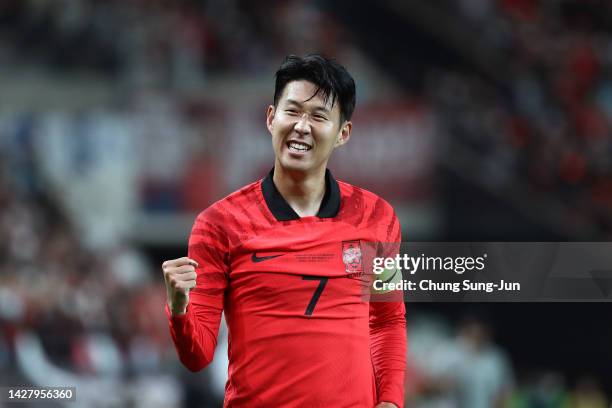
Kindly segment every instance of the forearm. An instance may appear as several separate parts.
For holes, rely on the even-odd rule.
[[[221,311],[219,310],[207,310],[200,305],[196,305],[192,300],[188,306],[185,314],[179,315],[173,315],[166,303],[165,309],[168,319],[171,337],[180,360],[189,370],[194,372],[199,371],[212,362],[217,341],[217,337]]]
[[[371,320],[370,327],[371,357],[375,372],[378,395],[378,401],[392,402],[399,407],[403,407],[407,348],[405,316],[403,303],[397,302],[381,302],[372,305],[374,316]]]

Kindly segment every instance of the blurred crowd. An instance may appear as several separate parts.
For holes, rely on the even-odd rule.
[[[138,83],[155,83],[174,87],[189,86],[205,81],[207,75],[216,73],[233,74],[268,72],[287,53],[300,54],[310,49],[317,49],[335,56],[338,33],[331,20],[314,5],[304,1],[200,0],[173,1],[163,0],[115,0],[57,1],[35,0],[5,0],[0,5],[0,29],[3,39],[0,43],[5,57],[23,59],[62,70],[79,68],[103,72]]]
[[[498,0],[442,1],[438,6],[441,11],[458,17],[480,40],[479,46],[492,49],[500,72],[486,76],[474,70],[446,68],[431,70],[420,95],[415,95],[432,109],[451,140],[449,146],[460,142],[474,160],[487,188],[520,196],[517,200],[563,203],[570,224],[578,218],[596,229],[599,237],[609,236],[612,225],[611,131],[612,125],[612,6],[602,1]],[[0,55],[6,62],[23,61],[60,72],[95,71],[131,86],[150,86],[173,90],[197,89],[219,76],[243,78],[272,72],[284,55],[315,50],[330,55],[341,56],[352,36],[325,10],[324,3],[234,0],[186,1],[77,1],[11,0],[0,3]]]
[[[0,376],[3,385],[63,386],[71,384],[79,388],[79,406],[123,406],[130,401],[135,401],[133,406],[178,406],[182,399],[181,386],[170,374],[176,367],[175,353],[168,336],[167,324],[161,308],[165,299],[165,290],[151,272],[154,268],[134,249],[120,241],[103,249],[91,250],[83,241],[74,225],[59,206],[54,203],[38,183],[35,170],[14,172],[20,158],[5,155],[6,150],[0,150],[0,282]]]
[[[130,219],[140,210],[195,211],[213,201],[229,182],[219,172],[218,153],[229,141],[214,137],[245,112],[223,112],[179,98],[173,91],[206,85],[220,75],[240,78],[272,72],[284,55],[315,50],[334,56],[342,51],[349,36],[333,18],[310,1],[199,1],[5,0],[0,2],[0,62],[0,74],[11,74],[10,67],[27,65],[53,73],[93,72],[139,90],[116,105],[97,109],[5,112],[0,115],[0,378],[3,383],[50,385],[78,384],[83,406],[180,406],[186,401],[203,406],[217,402],[223,392],[224,362],[217,353],[216,366],[199,376],[187,374],[177,361],[162,310],[165,294],[158,268],[127,237]],[[520,185],[524,191],[566,203],[576,214],[585,214],[609,233],[612,226],[612,39],[609,6],[597,1],[465,0],[445,3],[448,12],[458,12],[505,61],[506,81],[448,69],[434,69],[420,97],[434,113],[437,127],[467,146],[491,189]],[[443,320],[414,318],[410,325],[408,407],[489,407],[502,402],[510,408],[553,407],[604,408],[608,401],[596,379],[587,378],[569,385],[560,371],[522,372],[511,366],[512,356],[494,341],[485,323],[470,320],[455,328]]]
[[[439,315],[417,311],[408,318],[409,343],[406,406],[418,408],[483,408],[494,407],[517,408],[606,408],[610,402],[599,381],[595,377],[583,376],[571,382],[561,372],[550,369],[531,369],[526,371],[513,366],[509,353],[495,341],[495,336],[488,317],[468,312],[460,321],[453,325]]]
[[[495,190],[523,191],[519,199],[526,203],[538,197],[551,202],[564,203],[568,208],[568,224],[583,216],[600,229],[600,237],[609,237],[612,225],[612,58],[612,4],[600,1],[576,1],[502,0],[496,1],[465,0],[458,2],[447,2],[446,7],[461,16],[479,38],[479,45],[495,51],[498,72],[490,78],[470,72],[451,71],[433,72],[426,93],[453,137],[458,137],[472,150],[485,183]]]

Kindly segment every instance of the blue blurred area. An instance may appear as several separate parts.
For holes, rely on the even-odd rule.
[[[215,366],[191,376],[177,362],[161,308],[166,299],[158,263],[166,257],[183,255],[191,222],[198,211],[242,185],[264,176],[273,163],[263,112],[272,99],[273,74],[285,55],[319,52],[336,58],[354,74],[359,92],[353,139],[329,164],[336,176],[379,193],[396,207],[407,240],[495,240],[538,241],[609,240],[612,227],[612,8],[608,2],[567,0],[472,0],[429,2],[270,1],[6,0],[0,2],[0,349],[0,385],[77,385],[84,406],[217,406],[223,395],[224,351],[218,352]],[[561,341],[563,330],[542,330],[530,312],[511,323],[510,306],[475,306],[499,315],[503,323],[475,319],[468,326],[458,318],[468,307],[458,304],[447,307],[423,306],[409,318],[410,359],[407,404],[417,407],[605,407],[612,392],[611,375],[592,352],[583,360],[580,353],[592,348],[593,337],[610,338],[610,329],[586,325],[584,321],[609,316],[607,303],[582,308],[583,314],[572,315],[567,307],[549,305],[546,314],[563,309],[570,333],[585,332],[564,350],[522,342],[522,324],[531,328],[528,335]],[[531,365],[540,349],[546,357]]]

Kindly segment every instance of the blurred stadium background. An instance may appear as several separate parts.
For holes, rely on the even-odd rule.
[[[265,108],[272,100],[273,74],[285,55],[318,52],[337,58],[354,74],[359,89],[353,139],[333,158],[330,166],[337,177],[379,193],[393,204],[402,220],[405,241],[608,241],[612,233],[612,3],[606,0],[471,0],[416,2],[394,0],[359,2],[339,1],[0,0],[0,385],[76,385],[78,401],[68,406],[139,407],[219,406],[225,377],[224,345],[220,345],[215,363],[200,374],[187,373],[175,357],[162,308],[165,298],[159,261],[185,254],[188,231],[197,211],[242,185],[266,175],[273,156],[264,123]],[[466,304],[408,304],[409,364],[407,407],[609,407],[612,391],[612,331],[610,303]]]

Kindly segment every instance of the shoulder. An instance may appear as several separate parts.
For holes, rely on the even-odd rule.
[[[338,181],[343,204],[348,209],[354,209],[358,211],[364,211],[372,216],[380,217],[396,218],[395,212],[391,204],[377,194],[362,188],[343,181]]]
[[[226,224],[229,219],[236,218],[239,214],[246,213],[252,205],[256,204],[257,201],[261,199],[261,180],[257,180],[235,191],[223,198],[217,201],[199,213],[195,220],[196,224],[201,223],[206,223],[218,226]]]
[[[342,198],[341,213],[343,220],[361,229],[366,229],[372,231],[378,238],[382,242],[401,242],[401,224],[392,206],[385,200],[376,194],[367,190],[338,180]]]

